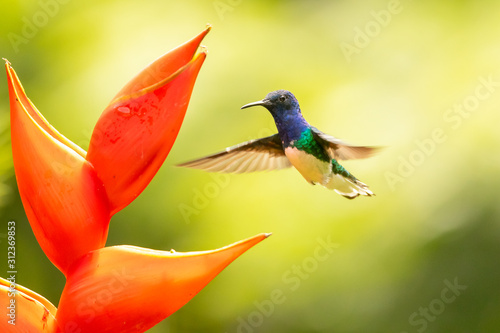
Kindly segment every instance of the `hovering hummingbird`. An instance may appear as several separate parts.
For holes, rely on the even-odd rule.
[[[314,185],[319,184],[340,194],[348,199],[352,199],[360,195],[370,196],[374,195],[367,185],[360,181],[339,164],[338,160],[360,159],[370,157],[378,149],[374,147],[352,146],[322,132],[308,123],[302,115],[298,101],[291,92],[284,90],[270,92],[263,100],[243,105],[241,109],[257,106],[263,106],[270,112],[274,119],[278,133],[271,136],[246,142],[227,148],[224,151],[205,157],[177,165],[179,166],[200,169],[213,172],[236,173],[242,173],[267,170],[276,170],[294,166],[308,182]]]

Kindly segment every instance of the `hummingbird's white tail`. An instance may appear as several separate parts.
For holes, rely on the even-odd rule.
[[[340,174],[331,174],[331,175],[323,186],[331,190],[333,190],[339,194],[349,199],[353,199],[360,195],[369,196],[373,196],[374,194],[368,187],[367,185],[358,180],[354,177],[350,178],[345,177]]]

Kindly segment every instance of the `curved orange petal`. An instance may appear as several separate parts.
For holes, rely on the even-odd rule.
[[[88,252],[104,246],[106,240],[110,216],[107,199],[104,189],[93,168],[86,160],[63,140],[43,118],[29,101],[10,64],[6,62],[11,110],[11,136],[14,165],[20,194],[29,222],[40,245],[49,259],[64,273],[72,262]]]
[[[165,55],[142,72],[121,90],[115,99],[104,111],[96,125],[90,141],[87,159],[94,167],[106,190],[113,214],[127,205],[139,195],[149,183],[160,167],[168,154],[176,138],[183,120],[197,75],[206,57],[206,53],[202,52],[192,57],[209,28],[208,28],[192,40]]]
[[[123,333],[134,332],[144,332],[182,307],[231,262],[254,245],[266,238],[270,234],[261,234],[217,250],[198,252],[179,253],[172,251],[159,251],[130,246],[120,246],[108,247],[89,253],[74,265],[69,275],[59,303],[59,309],[56,317],[60,326],[61,332],[71,330],[83,333],[90,332],[119,332]]]
[[[0,320],[0,331],[5,333],[12,332],[56,332],[56,325],[55,318],[57,310],[50,302],[38,294],[30,290],[19,285],[11,285],[10,281],[0,277],[0,302],[1,306],[6,312],[6,316]]]

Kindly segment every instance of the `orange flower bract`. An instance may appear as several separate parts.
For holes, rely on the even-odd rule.
[[[122,89],[111,103],[104,111],[97,123],[91,138],[87,159],[91,162],[105,186],[113,214],[127,205],[139,195],[149,183],[166,158],[180,130],[197,75],[206,57],[206,52],[195,54],[203,37],[209,32],[209,28],[188,42],[171,51],[146,68]]]
[[[61,297],[56,318],[62,331],[89,333],[94,332],[105,333],[118,332],[122,333],[143,332],[150,328],[182,307],[231,262],[254,245],[266,238],[269,234],[261,234],[217,250],[184,253],[170,251],[159,251],[130,246],[121,246],[107,247],[90,253],[77,262],[72,269]]]
[[[43,117],[28,99],[13,69],[7,61],[6,66],[8,78],[11,110],[11,136],[14,165],[20,194],[28,219],[39,244],[52,263],[64,273],[73,261],[90,251],[103,247],[106,241],[110,217],[108,201],[102,182],[98,179],[94,169],[83,156],[84,152],[75,148],[76,146],[56,131]]]
[[[57,310],[50,302],[40,295],[30,290],[19,285],[14,286],[7,280],[0,277],[0,303],[2,307],[6,312],[0,323],[0,332],[39,332],[48,333],[55,332],[57,328],[55,318]]]

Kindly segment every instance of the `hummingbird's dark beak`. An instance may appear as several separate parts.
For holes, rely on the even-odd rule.
[[[255,106],[262,106],[266,107],[271,105],[269,104],[271,104],[269,100],[264,99],[264,100],[259,101],[250,103],[245,105],[240,108],[243,109]]]

